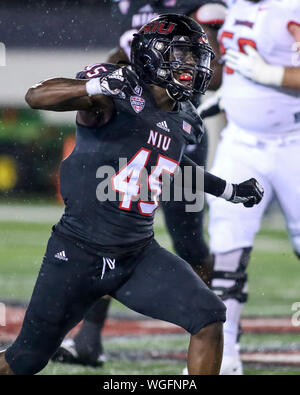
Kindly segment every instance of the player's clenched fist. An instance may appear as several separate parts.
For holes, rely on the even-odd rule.
[[[258,182],[258,181],[252,178],[239,184],[231,184],[227,183],[225,190],[221,197],[233,203],[242,203],[246,207],[252,207],[256,204],[259,204],[262,199],[264,194],[264,190],[262,186]]]
[[[233,203],[242,203],[246,207],[252,207],[256,204],[260,203],[262,199],[264,194],[264,190],[262,186],[258,182],[258,181],[252,178],[240,184],[233,184],[233,191],[232,198],[229,200]]]
[[[86,89],[89,96],[101,95],[112,96],[121,99],[125,99],[127,94],[138,93],[139,85],[135,74],[126,67],[123,67],[118,69],[110,74],[103,77],[98,78],[94,78],[90,80],[86,83]]]

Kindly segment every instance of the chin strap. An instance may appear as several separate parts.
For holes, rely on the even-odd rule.
[[[166,89],[168,96],[172,99],[179,102],[186,101],[191,99],[193,94],[193,91],[189,91],[181,90],[179,88],[172,86],[174,85],[169,84]]]

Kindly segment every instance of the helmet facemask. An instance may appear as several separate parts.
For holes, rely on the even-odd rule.
[[[191,99],[194,93],[204,94],[207,89],[212,75],[210,64],[213,57],[213,52],[207,44],[200,43],[193,43],[188,37],[180,36],[175,36],[172,41],[164,39],[153,39],[149,49],[155,53],[158,67],[151,72],[156,74],[151,82],[167,89],[168,96],[177,101],[183,101]]]

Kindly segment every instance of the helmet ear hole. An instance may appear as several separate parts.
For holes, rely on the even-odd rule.
[[[141,57],[141,60],[144,64],[144,68],[146,68],[151,67],[152,60],[150,56],[145,54]]]
[[[145,74],[143,78],[147,81],[152,82],[150,78],[149,80],[149,76],[154,74],[156,72],[156,68],[152,57],[146,54],[144,54],[142,58],[143,64],[143,69]]]

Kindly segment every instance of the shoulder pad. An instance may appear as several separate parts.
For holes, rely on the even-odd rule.
[[[107,75],[120,68],[122,66],[113,64],[105,63],[97,63],[86,67],[83,71],[78,72],[76,75],[76,79],[89,79],[102,77]]]
[[[200,24],[217,25],[222,25],[224,22],[226,18],[227,10],[226,6],[224,4],[216,3],[209,3],[199,7],[196,13],[196,19]]]

